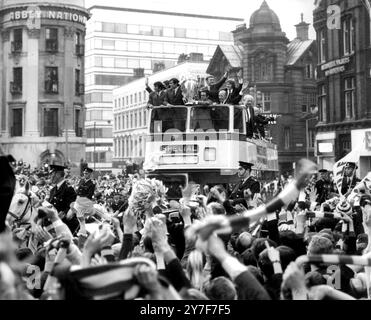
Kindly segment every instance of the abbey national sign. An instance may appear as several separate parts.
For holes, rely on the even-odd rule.
[[[37,19],[46,19],[59,20],[70,21],[80,23],[85,25],[87,21],[87,17],[86,16],[76,12],[75,10],[47,10],[43,8],[39,10],[29,10],[13,11],[8,14],[9,18],[4,20],[14,21],[18,20]]]

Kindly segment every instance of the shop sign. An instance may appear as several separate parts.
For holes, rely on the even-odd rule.
[[[340,73],[345,71],[345,65],[349,63],[350,61],[350,57],[346,57],[344,58],[335,60],[322,65],[321,68],[322,71],[325,71],[325,76],[329,76],[335,74]]]

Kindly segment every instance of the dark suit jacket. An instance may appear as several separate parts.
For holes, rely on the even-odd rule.
[[[247,209],[248,207],[247,203],[244,197],[244,191],[248,189],[252,192],[252,196],[253,198],[255,194],[260,192],[260,184],[255,178],[251,177],[249,177],[243,184],[242,181],[236,185],[230,195],[229,199],[232,200],[232,205],[243,204]]]
[[[91,200],[94,194],[95,188],[96,187],[94,182],[90,179],[91,180],[86,181],[83,179],[82,179],[79,184],[77,191],[77,195],[81,197],[85,197]]]
[[[238,105],[242,98],[241,94],[240,96],[240,92],[242,89],[242,84],[238,84],[240,85],[236,88],[232,90],[231,94],[230,95],[228,91],[227,93],[228,95],[227,97],[226,104],[237,105]]]
[[[154,106],[159,106],[164,105],[164,101],[166,93],[164,90],[159,93],[159,94],[156,92],[151,92],[149,96],[148,104],[150,104]]]
[[[165,105],[168,103],[172,105],[184,105],[183,96],[182,91],[180,85],[177,90],[176,94],[174,94],[173,89],[167,89],[166,92],[164,100]]]
[[[58,190],[57,191],[57,186],[54,186],[50,192],[49,202],[56,208],[58,212],[62,212],[67,213],[70,208],[70,204],[76,200],[76,193],[72,186],[69,186],[65,180],[64,182]]]
[[[221,88],[227,79],[226,77],[222,77],[219,81],[210,86],[205,87],[209,92],[209,99],[213,102],[219,103],[219,99],[218,97],[220,88]]]
[[[251,106],[246,106],[247,118],[246,128],[247,134],[247,138],[252,138],[254,133],[255,132],[256,132],[256,121],[254,108]],[[247,111],[250,111],[250,119],[249,116],[249,112]]]
[[[356,177],[355,176],[351,182],[352,183],[348,183],[347,184],[346,179],[344,176],[342,183],[341,192],[344,196],[348,191],[351,191],[361,180]]]
[[[67,220],[65,216],[70,208],[70,204],[76,200],[76,193],[73,187],[68,185],[66,181],[65,181],[58,190],[56,186],[51,189],[50,193],[49,202],[57,209],[58,213],[62,213],[61,216],[63,217],[62,220],[69,228],[73,235],[77,231],[79,227],[79,223],[75,215],[71,220]]]

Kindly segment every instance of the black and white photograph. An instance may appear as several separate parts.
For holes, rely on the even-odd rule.
[[[185,0],[176,2],[171,0],[0,0],[0,300],[41,301],[124,300],[133,302],[124,305],[129,319],[233,318],[247,306],[245,301],[371,300],[371,0]]]

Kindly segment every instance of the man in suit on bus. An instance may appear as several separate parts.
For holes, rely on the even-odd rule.
[[[228,70],[218,82],[215,82],[215,77],[213,76],[209,76],[206,78],[207,84],[208,85],[204,88],[202,89],[205,89],[209,91],[209,99],[213,101],[214,102],[218,102],[218,96],[220,88],[221,88],[227,79],[228,77]]]
[[[164,101],[166,93],[164,84],[160,82],[156,82],[155,81],[154,86],[155,91],[152,91],[149,96],[149,99],[147,105],[148,108],[151,108],[155,106],[159,106],[164,105]]]
[[[183,93],[182,92],[181,87],[179,84],[179,80],[175,78],[173,78],[169,81],[170,87],[166,92],[164,100],[164,104],[168,106],[183,105],[184,105],[183,97]]]
[[[260,193],[260,183],[251,175],[253,164],[241,161],[239,161],[238,176],[240,180],[235,186],[232,191],[229,197],[230,203],[231,201],[232,206],[242,205],[248,209],[249,207],[248,201],[254,198],[255,194]]]

